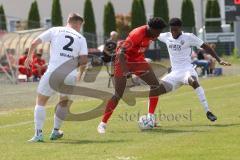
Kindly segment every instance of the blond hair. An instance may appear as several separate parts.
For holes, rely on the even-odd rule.
[[[67,22],[70,23],[71,23],[80,22],[78,21],[83,22],[84,21],[82,17],[77,13],[70,13],[68,17],[68,18]]]

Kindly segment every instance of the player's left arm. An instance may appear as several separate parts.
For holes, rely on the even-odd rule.
[[[208,53],[215,58],[220,65],[230,66],[231,65],[230,63],[223,60],[219,57],[215,51],[216,50],[214,50],[206,43],[205,43],[199,38],[193,34],[189,34],[189,41],[191,46],[201,47],[202,48]]]
[[[223,60],[217,55],[214,49],[210,47],[207,43],[203,43],[201,47],[202,48],[213,57],[215,58],[220,65],[228,66],[232,66],[231,65],[230,63]]]

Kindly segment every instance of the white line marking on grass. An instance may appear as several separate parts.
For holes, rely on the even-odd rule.
[[[10,128],[15,127],[26,125],[34,123],[33,119],[32,121],[28,121],[11,124],[3,125],[0,126],[0,129],[6,128]],[[49,118],[51,117],[47,118],[46,117],[46,121],[51,119]]]
[[[32,93],[37,94],[37,92],[35,91],[15,91],[17,92],[5,93],[0,94],[0,96],[7,96],[17,94],[24,94],[22,95]]]
[[[137,160],[137,157],[132,157],[134,156],[129,157],[121,156],[117,156],[115,157],[119,160]]]
[[[2,125],[1,124],[0,129],[5,128],[9,128],[25,125],[30,124],[34,122],[35,121],[24,121],[26,122],[21,122],[13,124]],[[240,82],[236,83],[230,84],[220,86],[207,89],[204,91],[209,91],[221,89],[225,88],[232,87],[240,85]],[[174,95],[177,96],[182,96],[193,93],[193,91],[189,91],[181,94]],[[167,99],[172,97],[169,96],[168,97],[164,97],[161,99]],[[146,100],[141,100],[143,101],[139,101],[142,102],[146,102]],[[46,119],[47,120],[51,119],[50,118],[50,117]]]
[[[206,91],[204,92],[209,91],[216,90],[226,88],[237,86],[239,86],[240,84],[240,82],[236,83],[230,84],[220,86],[207,89],[203,89]],[[190,91],[189,91],[182,93],[174,95],[174,92],[172,92],[171,91],[171,96],[165,96],[165,97],[160,98],[163,99],[168,99],[173,97],[170,97],[173,96],[176,97],[183,96],[194,93],[194,90]],[[141,100],[143,101],[139,101],[141,102],[145,102],[147,100]]]
[[[20,126],[30,124],[34,122],[32,121],[24,121],[26,122],[22,122],[13,124],[2,125],[1,124],[0,129],[4,128],[8,128]]]

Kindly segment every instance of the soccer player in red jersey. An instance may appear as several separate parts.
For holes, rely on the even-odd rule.
[[[117,48],[117,53],[115,61],[114,75],[115,87],[115,92],[111,99],[108,101],[102,120],[99,125],[97,129],[100,134],[105,133],[106,127],[107,122],[117,105],[119,101],[122,97],[126,86],[127,77],[129,77],[132,73],[138,76],[150,86],[149,99],[149,106],[155,106],[149,108],[155,108],[157,104],[158,100],[158,95],[165,91],[164,85],[160,84],[153,71],[149,64],[145,60],[144,52],[146,51],[152,41],[155,41],[166,26],[166,23],[162,19],[158,17],[154,17],[149,20],[147,25],[141,26],[131,31],[125,41],[119,44]]]

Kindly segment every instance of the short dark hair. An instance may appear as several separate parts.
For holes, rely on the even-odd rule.
[[[68,18],[67,22],[70,23],[79,21],[82,22],[84,21],[82,17],[77,13],[70,13],[68,17]]]
[[[182,27],[182,20],[178,18],[171,18],[169,22],[169,26],[177,26]]]
[[[150,28],[157,29],[163,29],[167,26],[166,23],[162,18],[158,17],[152,17],[154,18],[150,18],[148,21],[148,25]]]

